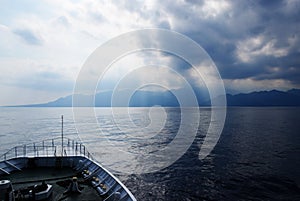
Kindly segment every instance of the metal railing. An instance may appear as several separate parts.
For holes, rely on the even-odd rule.
[[[53,157],[76,156],[84,156],[88,158],[93,159],[92,155],[88,152],[86,146],[81,143],[78,143],[77,141],[64,137],[62,142],[62,137],[57,137],[59,138],[55,138],[41,141],[42,142],[35,142],[27,144],[14,147],[9,150],[5,153],[0,156],[0,161],[5,161],[13,158],[28,157]]]

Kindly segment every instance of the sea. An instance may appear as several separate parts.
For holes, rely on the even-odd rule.
[[[125,157],[116,158],[111,145],[108,141],[113,141],[115,148],[119,146],[128,150],[134,156],[139,157],[139,151],[152,150],[148,147],[159,148],[165,146],[172,141],[178,132],[182,108],[163,108],[161,116],[166,117],[163,127],[155,131],[155,140],[144,140],[140,144],[139,139],[135,139],[134,146],[126,147],[131,132],[137,132],[127,125],[132,125],[145,127],[151,123],[149,108],[130,108],[131,118],[127,118],[123,115],[110,116],[109,108],[96,108],[95,117],[99,124],[94,126],[89,116],[82,116],[82,121],[75,123],[72,108],[46,108],[0,107],[0,155],[15,146],[61,136],[61,115],[64,115],[64,136],[75,140],[90,139],[86,142],[89,151],[98,159],[106,161],[103,165],[109,169],[126,185],[138,200],[149,201],[167,200],[171,201],[212,200],[238,201],[249,200],[270,200],[295,201],[300,199],[300,107],[228,107],[225,124],[221,135],[216,145],[209,155],[203,159],[199,159],[199,152],[210,122],[211,112],[210,108],[200,108],[200,120],[195,138],[185,152],[173,163],[156,171],[143,173],[139,172],[126,173],[121,170],[131,163],[137,163],[133,158],[129,159]],[[134,164],[138,166],[148,167],[153,165],[153,161],[148,163],[144,161],[143,164]],[[97,146],[100,134],[108,143],[102,142]],[[120,108],[121,114],[126,113],[127,108]],[[111,159],[113,168],[108,166]],[[115,126],[116,122],[124,126]],[[78,125],[81,129],[79,133]],[[187,128],[186,133],[190,132]]]

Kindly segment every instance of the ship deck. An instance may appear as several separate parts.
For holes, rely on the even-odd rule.
[[[101,201],[102,199],[94,188],[89,184],[84,182],[82,178],[78,178],[79,187],[81,188],[81,194],[63,195],[68,186],[68,182],[72,179],[73,176],[77,176],[75,171],[71,168],[52,168],[46,167],[42,168],[38,167],[40,168],[35,168],[25,169],[20,172],[15,172],[9,175],[1,176],[1,179],[7,179],[11,181],[14,187],[14,191],[18,191],[19,189],[23,189],[36,184],[40,184],[44,181],[49,184],[53,185],[53,192],[51,197],[46,200],[51,201],[59,201],[57,200],[66,201],[83,201],[81,200],[88,201]],[[23,199],[15,199],[18,201]]]
[[[25,189],[37,185],[41,185],[43,180],[49,184],[53,185],[53,192],[50,200],[59,200],[63,201],[72,200],[97,201],[117,199],[121,201],[137,201],[126,186],[107,170],[94,160],[92,156],[83,144],[74,141],[67,138],[55,138],[39,142],[32,143],[12,148],[0,156],[0,180],[10,180],[16,193],[19,189]],[[73,176],[77,176],[81,193],[74,195],[68,195],[63,194],[68,187]],[[20,191],[27,193],[29,198],[29,190]]]

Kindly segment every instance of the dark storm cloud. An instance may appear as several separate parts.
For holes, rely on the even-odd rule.
[[[300,45],[300,1],[228,1],[228,7],[223,11],[212,15],[205,10],[203,1],[187,1],[184,3],[181,1],[163,1],[160,5],[165,14],[160,17],[168,20],[171,29],[184,34],[188,36],[200,44],[209,54],[215,62],[218,67],[222,77],[226,79],[241,79],[250,78],[255,80],[270,79],[283,79],[300,86]]]

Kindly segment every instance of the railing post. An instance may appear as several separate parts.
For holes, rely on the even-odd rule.
[[[78,145],[77,141],[76,140],[75,147],[75,153],[77,157]]]
[[[84,152],[84,157],[85,155],[85,146],[83,146]]]
[[[35,143],[33,143],[34,149],[34,157],[36,154],[36,148]]]
[[[61,117],[62,122],[61,129],[61,154],[63,158],[63,149],[64,151],[63,144],[63,137],[64,139],[63,134],[63,114]]]
[[[23,148],[23,155],[25,158],[26,154],[26,145],[24,145]]]
[[[15,147],[15,157],[17,157],[17,147]]]
[[[52,147],[54,147],[54,139],[52,139]]]

